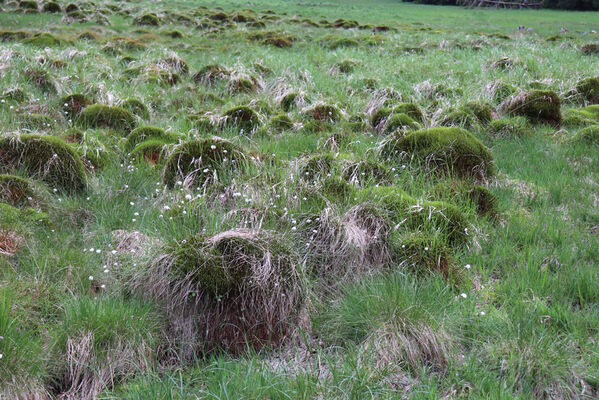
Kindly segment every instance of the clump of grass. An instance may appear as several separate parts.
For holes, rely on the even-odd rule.
[[[342,113],[336,106],[327,104],[318,104],[304,110],[304,114],[309,117],[315,120],[325,122],[335,122],[339,121],[342,117]]]
[[[349,162],[344,165],[342,169],[342,177],[349,182],[359,185],[363,184],[366,185],[373,183],[378,184],[384,184],[389,182],[392,176],[390,169],[384,164],[376,161],[366,160],[354,162]]]
[[[40,33],[22,40],[24,44],[43,48],[48,47],[54,47],[59,46],[63,43],[53,35],[49,33]]]
[[[390,161],[397,162],[403,159],[413,159],[421,164],[428,170],[454,174],[461,176],[467,176],[477,179],[483,179],[494,175],[493,159],[488,149],[468,131],[454,127],[452,128],[432,128],[411,132],[404,136],[390,135],[380,144],[378,150],[380,155]]]
[[[324,47],[331,50],[335,50],[340,48],[344,48],[359,47],[360,43],[356,40],[352,38],[346,37],[342,37],[335,35],[327,35],[319,39],[319,44]]]
[[[192,79],[197,83],[202,83],[208,85],[214,85],[221,81],[226,81],[230,77],[231,73],[227,68],[214,64],[203,66],[198,72],[193,75]]]
[[[488,84],[485,88],[485,91],[490,94],[495,103],[500,103],[506,99],[514,95],[518,92],[518,89],[514,86],[501,80],[497,80]]]
[[[284,237],[269,231],[254,231],[235,229],[211,236],[197,235],[167,247],[164,255],[142,271],[135,281],[129,282],[133,289],[143,295],[155,298],[164,304],[168,316],[174,320],[184,318],[188,320],[190,328],[187,333],[191,353],[221,350],[238,353],[267,346],[279,346],[287,341],[298,323],[298,318],[304,303],[306,287],[299,261]]]
[[[599,43],[590,43],[584,45],[580,47],[580,51],[584,54],[586,55],[590,55],[599,53]]]
[[[18,88],[12,88],[14,89],[5,90],[7,91],[3,92],[0,98],[3,100],[11,102],[22,103],[28,100],[29,99],[29,95],[22,89]]]
[[[38,205],[39,200],[38,191],[30,181],[24,178],[14,175],[0,174],[0,201],[4,202],[14,207],[22,207],[27,206],[34,207]]]
[[[83,164],[77,152],[62,140],[56,137],[41,135],[24,134],[12,137],[5,137],[0,140],[0,167],[4,172],[24,168],[30,176],[42,179],[50,185],[60,190],[73,192],[82,191],[86,188],[86,176]]]
[[[227,110],[224,115],[225,119],[225,124],[244,130],[244,132],[251,133],[260,125],[260,117],[258,113],[251,108],[247,106],[240,106]]]
[[[440,199],[467,206],[472,206],[480,216],[484,216],[493,217],[497,215],[498,199],[488,188],[465,180],[458,180],[455,179],[442,182],[436,185],[432,188],[431,193],[436,199]]]
[[[141,118],[146,120],[150,118],[150,113],[147,106],[143,102],[138,99],[130,98],[121,103],[120,107]]]
[[[582,129],[574,135],[571,139],[572,142],[575,143],[587,145],[599,145],[599,125],[592,125]]]
[[[135,115],[129,111],[122,107],[95,104],[87,107],[82,111],[78,122],[83,126],[89,128],[108,128],[121,134],[127,134],[134,128],[137,122]]]
[[[577,82],[576,86],[576,90],[579,95],[582,96],[583,100],[591,104],[599,104],[599,77],[594,77],[586,78]]]
[[[52,93],[56,93],[57,87],[55,80],[46,70],[38,68],[30,67],[31,68],[26,68],[23,72],[25,79],[38,88],[43,92]]]
[[[189,187],[193,185],[200,186],[211,183],[243,167],[246,162],[246,157],[244,152],[230,141],[216,137],[185,142],[177,146],[167,160],[162,175],[163,183],[172,188],[178,184]]]
[[[160,24],[160,20],[158,16],[154,13],[146,13],[139,16],[134,19],[134,24],[142,26],[159,26]]]
[[[488,132],[493,136],[498,138],[503,137],[516,137],[531,136],[534,132],[533,128],[525,117],[519,116],[514,117],[506,117],[491,121],[488,127]]]
[[[139,371],[147,369],[157,357],[157,348],[161,344],[161,334],[163,323],[157,312],[153,310],[151,305],[132,299],[128,300],[106,297],[95,299],[87,297],[76,299],[70,299],[63,306],[63,317],[60,322],[60,328],[56,332],[56,343],[64,364],[55,378],[63,391],[61,395],[66,398],[93,399],[101,392],[123,382],[132,377]]]
[[[560,99],[557,94],[551,91],[541,90],[533,90],[531,91],[524,91],[504,101],[500,107],[505,114],[516,115],[521,115],[527,117],[533,123],[546,123],[556,127],[560,125],[562,119],[560,107],[561,103]]]
[[[65,96],[60,99],[60,103],[63,110],[67,119],[74,119],[78,118],[83,109],[88,106],[92,104],[92,101],[84,94],[77,93]]]

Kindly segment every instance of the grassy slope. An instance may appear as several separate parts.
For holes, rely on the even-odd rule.
[[[525,398],[572,398],[596,391],[599,380],[599,352],[597,334],[599,305],[598,236],[590,230],[599,223],[596,193],[599,171],[596,147],[570,145],[561,140],[577,132],[573,128],[554,136],[548,127],[537,127],[533,137],[492,138],[483,127],[474,133],[491,148],[500,175],[488,185],[499,198],[500,221],[476,220],[479,246],[456,253],[458,265],[472,265],[465,273],[469,281],[456,288],[437,276],[417,278],[406,272],[363,280],[315,306],[311,315],[317,340],[305,340],[314,349],[293,348],[280,355],[241,357],[214,356],[190,366],[164,371],[155,366],[101,396],[108,398],[371,398]],[[359,78],[377,78],[379,87],[392,87],[431,111],[486,97],[483,88],[497,78],[526,89],[534,80],[564,94],[582,77],[599,75],[597,56],[583,57],[575,46],[591,41],[596,14],[547,11],[472,10],[420,6],[380,0],[364,5],[357,1],[316,3],[254,2],[251,8],[302,15],[314,19],[356,18],[362,23],[385,23],[402,28],[421,22],[435,31],[402,30],[384,35],[390,40],[382,46],[331,51],[310,40],[333,32],[350,36],[369,35],[369,31],[349,32],[287,24],[283,28],[302,39],[290,49],[281,50],[246,41],[244,34],[231,29],[211,38],[184,27],[176,27],[190,36],[180,41],[152,35],[153,45],[146,51],[131,54],[148,64],[162,55],[164,47],[175,51],[186,60],[192,72],[209,63],[246,68],[258,60],[291,86],[303,88],[313,99],[334,103],[351,115],[363,113],[370,96]],[[12,335],[0,365],[1,382],[7,386],[15,375],[27,377],[32,392],[39,392],[67,368],[65,336],[78,337],[89,329],[102,339],[99,349],[112,347],[115,331],[132,343],[152,347],[161,326],[152,305],[142,305],[119,292],[119,276],[102,272],[113,243],[109,235],[114,229],[137,230],[165,241],[180,240],[203,229],[213,234],[229,227],[221,218],[228,210],[206,203],[185,206],[190,213],[169,218],[163,207],[184,198],[182,193],[162,191],[159,170],[144,164],[128,166],[115,159],[92,177],[88,195],[54,197],[49,208],[53,225],[29,227],[20,253],[2,260],[2,299],[12,307],[0,310],[0,328],[7,332],[16,327],[32,336]],[[98,44],[77,41],[67,46],[89,53],[69,59],[65,69],[50,71],[55,78],[77,75],[78,79],[58,80],[60,93],[92,92],[100,103],[134,96],[156,106],[149,123],[193,137],[186,115],[192,112],[220,112],[255,97],[272,103],[273,94],[267,91],[232,97],[215,90],[226,101],[222,105],[201,101],[197,92],[187,88],[189,80],[171,89],[139,79],[121,79],[124,67],[114,59],[97,52]],[[390,355],[401,354],[388,365],[379,367],[380,354],[364,344],[403,318],[430,326],[434,333],[444,332],[456,355],[442,373],[429,365],[415,368],[402,358],[401,345],[388,343]],[[239,137],[235,131],[220,134],[255,152],[290,161],[321,148],[324,135],[288,132],[273,139]],[[11,67],[3,70],[2,88],[22,87],[36,98],[31,104],[50,104],[51,112],[59,109],[55,94],[44,94],[25,81],[22,72],[43,49],[4,42],[1,49]],[[93,25],[62,25],[59,16],[0,13],[2,29],[44,28],[66,38]],[[282,197],[274,202],[280,209],[294,202],[281,185],[264,197],[240,181],[230,185],[257,204],[278,193]],[[463,93],[431,100],[414,92],[414,86],[426,80],[461,89]],[[359,160],[380,138],[366,133],[355,133],[342,151]],[[407,172],[394,180],[416,196],[425,196],[433,183]],[[350,79],[329,75],[330,66],[348,57],[360,63]],[[479,31],[509,33],[512,40],[485,38],[480,51],[453,47],[480,38]],[[485,70],[486,63],[505,55],[520,61],[509,71]],[[22,130],[14,112],[4,107],[0,116],[4,133]],[[119,138],[92,130],[83,144],[119,145]],[[109,28],[122,35],[134,35],[131,19],[113,16]],[[563,25],[574,37],[561,43],[542,41],[545,36],[556,34]],[[229,10],[248,7],[245,2],[212,2],[205,5]],[[49,357],[43,364],[18,362],[19,348],[33,360]],[[46,131],[59,136],[70,124],[59,118],[56,127]],[[536,34],[521,34],[514,31],[517,25],[534,27]],[[422,46],[422,54],[403,53],[403,46]],[[165,3],[138,3],[143,8],[163,9]],[[50,49],[50,57],[67,59],[60,49]],[[10,47],[26,56],[11,58],[6,53]],[[96,294],[99,283],[108,285],[107,295]],[[128,324],[129,317],[143,318],[144,324]],[[243,197],[228,208],[240,208],[247,202]],[[100,296],[99,306],[89,306],[90,298]],[[286,174],[273,168],[267,173],[278,177]],[[196,2],[180,2],[182,11]],[[172,105],[178,99],[185,99],[184,106]],[[73,315],[86,323],[73,324]],[[299,113],[290,113],[294,120],[301,120]],[[298,205],[294,213],[310,207]],[[102,252],[82,251],[92,247]],[[450,46],[439,48],[444,39]]]

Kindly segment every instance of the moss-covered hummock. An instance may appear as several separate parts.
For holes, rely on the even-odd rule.
[[[159,26],[160,24],[160,20],[156,14],[152,13],[147,13],[142,15],[141,15],[134,19],[134,23],[137,25],[144,26]]]
[[[166,162],[163,172],[163,180],[166,185],[173,188],[178,182],[184,186],[203,185],[212,182],[222,177],[223,174],[232,173],[240,169],[246,162],[246,157],[243,151],[231,142],[221,138],[213,137],[211,138],[191,141],[183,143],[177,146]]]
[[[228,69],[222,66],[214,64],[203,66],[198,72],[193,75],[192,79],[197,83],[202,83],[208,85],[214,85],[219,82],[226,80],[230,77],[231,73]]]
[[[121,107],[126,110],[142,119],[146,120],[150,118],[150,113],[147,107],[144,103],[139,100],[134,98],[131,98],[124,101],[120,106]]]
[[[446,199],[460,205],[468,206],[472,206],[479,215],[485,215],[491,217],[495,216],[497,212],[497,207],[498,201],[496,196],[487,188],[480,185],[476,185],[471,182],[463,180],[449,180],[440,183],[434,186],[431,193],[435,198]]]
[[[86,180],[85,169],[80,157],[75,150],[62,140],[53,136],[24,134],[13,137],[5,137],[0,140],[0,170],[7,172],[18,169],[25,169],[30,176],[42,179],[54,188],[64,191],[72,192],[81,191],[86,188]]]
[[[560,126],[562,118],[560,109],[561,103],[559,96],[555,92],[544,90],[533,90],[521,92],[513,97],[508,99],[502,103],[501,108],[505,114],[520,115],[524,116],[534,123],[546,123],[556,127]]]
[[[576,86],[576,92],[582,97],[585,102],[592,104],[599,104],[599,76],[593,77],[584,79],[579,81]]]
[[[135,127],[136,123],[135,115],[121,107],[103,105],[99,104],[94,104],[85,108],[80,115],[79,123],[86,127],[93,128],[108,128],[122,134],[127,134]]]
[[[302,178],[308,180],[313,180],[319,177],[323,177],[331,173],[335,165],[335,159],[333,155],[329,153],[322,154],[317,154],[306,158],[301,161],[301,166],[299,172]]]
[[[405,136],[392,134],[381,143],[379,149],[380,155],[390,161],[399,161],[407,155],[408,159],[413,157],[425,167],[429,169],[455,174],[459,176],[470,176],[478,179],[494,175],[492,157],[488,149],[476,138],[466,130],[454,127],[442,127],[425,129],[410,133]]]
[[[134,148],[140,143],[149,139],[158,139],[165,143],[175,143],[178,139],[178,135],[171,133],[167,133],[162,129],[158,127],[150,126],[140,126],[132,131],[126,138],[125,149],[130,151]]]
[[[0,174],[0,201],[8,204],[14,207],[21,207],[30,206],[32,207],[36,205],[37,197],[36,193],[31,182],[24,178],[14,175]]]
[[[599,53],[599,43],[592,43],[588,44],[582,45],[580,49],[582,53],[588,55],[595,54]]]
[[[384,132],[387,134],[397,131],[406,131],[418,129],[420,126],[416,121],[406,114],[402,113],[397,113],[399,114],[394,114],[387,119],[384,128]]]
[[[470,241],[468,229],[470,225],[466,216],[462,210],[453,204],[439,201],[428,201],[416,199],[400,189],[392,186],[379,186],[360,190],[357,194],[358,200],[372,202],[379,205],[385,209],[392,220],[396,224],[396,231],[400,232],[413,231],[420,231],[441,236],[449,246],[459,247],[465,245]]]
[[[49,33],[40,33],[25,39],[23,41],[24,44],[40,47],[52,47],[59,46],[63,43],[53,35]]]
[[[130,153],[130,157],[138,161],[149,161],[150,163],[157,164],[161,161],[169,148],[173,146],[173,142],[162,138],[152,138],[144,141],[136,145]]]
[[[319,121],[328,122],[332,123],[340,120],[342,115],[340,111],[337,107],[333,105],[323,104],[318,104],[304,111],[305,115],[315,120]]]
[[[363,161],[351,162],[345,164],[342,169],[342,175],[344,180],[357,184],[368,184],[366,183],[382,184],[386,183],[390,180],[392,175],[390,169],[385,164],[369,160],[361,160]]]
[[[225,118],[225,125],[231,126],[235,127],[239,129],[243,129],[246,133],[250,133],[254,131],[260,124],[260,117],[258,113],[251,108],[246,106],[239,106],[229,110],[224,114]]]
[[[71,94],[60,99],[60,103],[63,110],[65,114],[65,119],[78,118],[83,109],[88,106],[92,104],[92,101],[86,96],[82,94]]]

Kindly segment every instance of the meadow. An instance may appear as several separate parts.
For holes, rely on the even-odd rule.
[[[389,0],[269,1],[0,1],[0,399],[44,400],[53,399],[599,399],[599,33],[599,13],[544,10],[500,10],[418,5]]]

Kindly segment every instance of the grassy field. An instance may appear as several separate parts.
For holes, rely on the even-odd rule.
[[[599,399],[599,33],[598,13],[475,9],[415,5],[391,0],[307,2],[271,1],[101,1],[94,2],[0,1],[0,399],[572,399]]]

